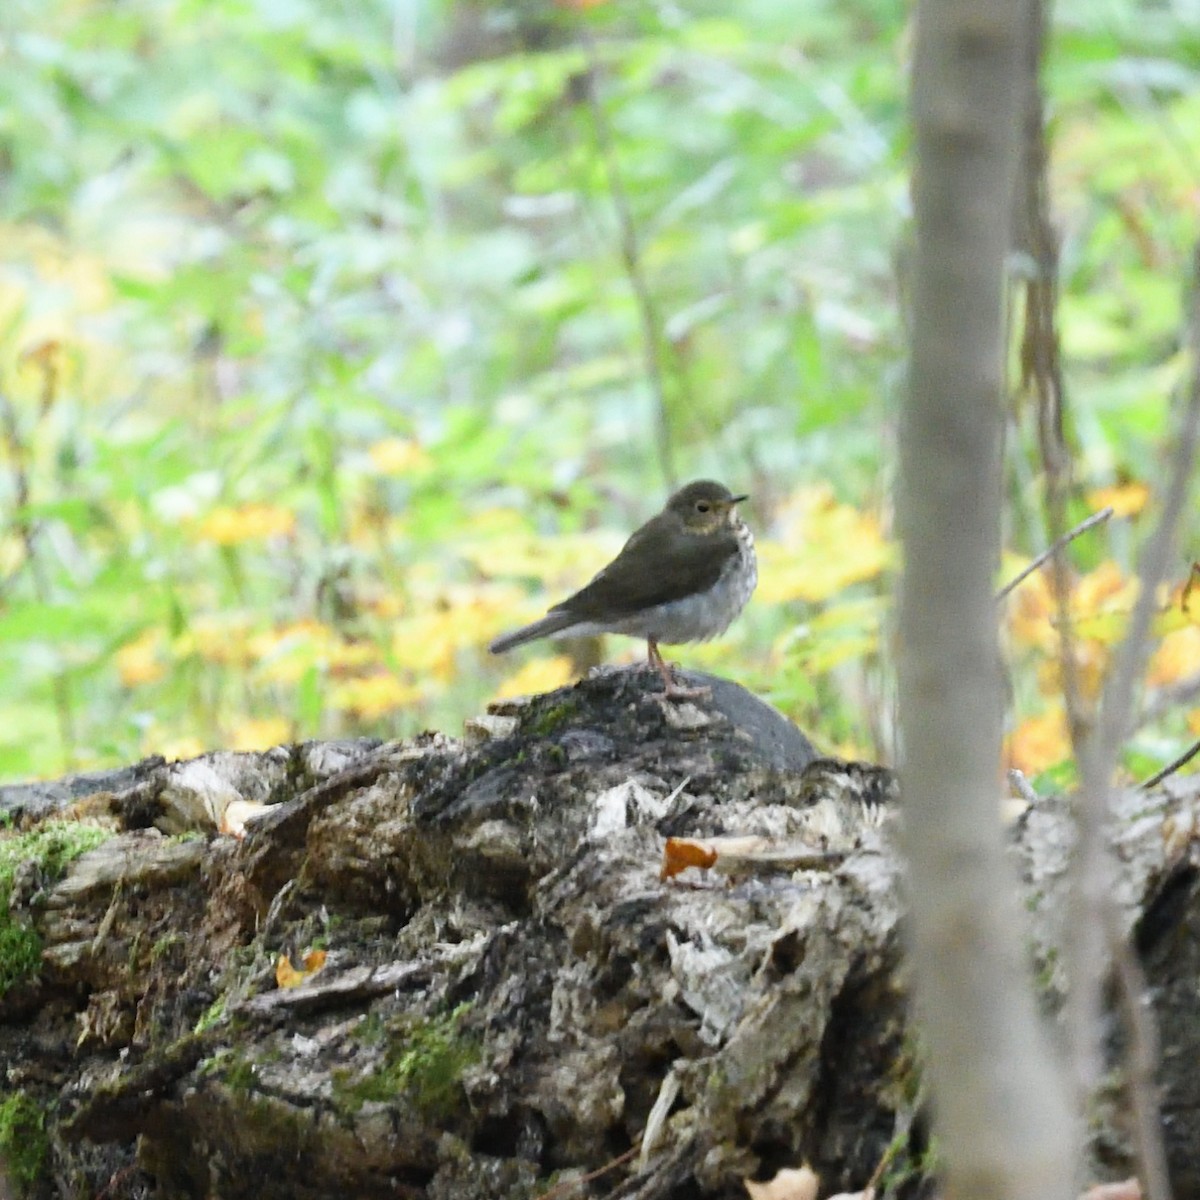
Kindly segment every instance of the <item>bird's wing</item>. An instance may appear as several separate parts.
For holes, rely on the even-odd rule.
[[[695,535],[675,528],[668,538],[657,525],[670,518],[660,516],[650,521],[631,536],[616,558],[579,591],[549,611],[569,613],[578,620],[615,619],[706,590],[715,584],[729,558],[738,552],[738,541],[732,529],[718,537]]]

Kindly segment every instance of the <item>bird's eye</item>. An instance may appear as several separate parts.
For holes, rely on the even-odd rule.
[[[709,512],[711,507],[709,503],[705,501],[699,501],[696,505],[697,512],[704,513]]]

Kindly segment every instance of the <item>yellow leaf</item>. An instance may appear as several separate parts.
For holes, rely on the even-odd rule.
[[[1009,765],[1028,774],[1035,774],[1066,760],[1071,756],[1072,749],[1064,711],[1060,708],[1055,708],[1021,723],[1009,738]]]
[[[497,698],[504,698],[542,693],[554,690],[571,682],[573,674],[571,659],[563,654],[552,657],[541,657],[533,659],[504,681],[497,693]]]
[[[298,986],[323,968],[327,958],[325,950],[311,950],[303,956],[301,967],[294,966],[288,954],[279,955],[275,971],[277,984],[280,988],[293,988]]]
[[[256,633],[248,638],[247,652],[254,665],[256,677],[266,682],[294,684],[315,664],[323,664],[328,661],[330,647],[338,637],[334,631],[312,618],[292,622]]]
[[[1018,645],[1035,647],[1045,651],[1053,651],[1057,645],[1057,634],[1054,624],[1055,604],[1049,579],[1045,572],[1037,572],[1023,582],[1009,601],[1008,612],[1008,622],[1010,634]]]
[[[421,696],[419,689],[400,680],[390,673],[379,672],[369,676],[341,681],[331,690],[330,701],[332,706],[367,720],[378,718],[403,707]]]
[[[1135,602],[1138,590],[1138,582],[1123,575],[1119,566],[1111,560],[1107,560],[1082,578],[1075,587],[1073,597],[1073,608],[1081,616],[1107,611],[1129,612]]]
[[[122,683],[126,688],[155,682],[166,674],[166,666],[160,656],[165,648],[161,630],[149,629],[137,638],[121,647],[113,657]]]
[[[758,542],[760,580],[756,599],[769,604],[799,600],[817,603],[828,599],[852,584],[874,578],[894,564],[895,548],[885,539],[877,516],[837,502],[829,489],[821,488],[798,492],[782,510],[779,523],[783,536],[777,540],[761,538]]]
[[[1140,481],[1093,489],[1087,495],[1088,505],[1097,511],[1105,507],[1112,507],[1115,516],[1124,517],[1136,515],[1143,510],[1150,497],[1150,487]]]
[[[1190,732],[1195,735],[1200,735],[1200,709],[1192,709],[1187,716],[1187,726]]]
[[[431,465],[432,460],[428,454],[415,440],[396,437],[390,437],[375,443],[368,449],[368,456],[375,471],[380,474],[397,475],[412,472],[426,468]]]
[[[234,507],[219,506],[196,524],[196,537],[220,545],[233,545],[247,541],[289,535],[295,531],[295,513],[279,505],[263,504],[248,504]]]
[[[1200,674],[1200,626],[1188,626],[1166,635],[1162,640],[1150,659],[1146,681],[1153,686],[1161,686],[1173,683],[1187,677]]]
[[[198,757],[207,750],[207,746],[195,736],[187,735],[156,742],[149,748],[162,755],[168,762],[189,760]]]
[[[187,629],[172,641],[171,651],[174,658],[179,659],[197,656],[207,661],[224,665],[249,666],[253,660],[249,618],[237,613],[226,615],[200,615],[193,618]]]
[[[460,547],[459,551],[468,562],[489,577],[525,578],[538,581],[544,590],[541,599],[540,611],[544,611],[550,604],[583,586],[618,553],[624,541],[623,535],[613,530],[594,531],[585,534],[543,533],[528,528],[516,529],[507,528],[507,516],[500,532],[482,537],[476,524],[476,538]]]
[[[1104,643],[1081,638],[1076,639],[1074,646],[1077,685],[1082,695],[1088,699],[1098,697],[1108,667],[1110,656]],[[1063,694],[1064,688],[1061,659],[1057,652],[1039,662],[1037,669],[1038,686],[1042,694],[1049,697],[1056,697]]]
[[[340,637],[329,645],[327,657],[330,667],[335,673],[342,674],[363,673],[365,668],[383,665],[381,648],[373,642],[358,640],[353,641]]]
[[[394,623],[391,648],[394,657],[406,671],[422,675],[432,675],[444,682],[455,674],[457,654],[467,646],[484,644],[497,633],[541,614],[545,604],[525,609],[531,603],[510,585],[483,584],[442,586],[430,592],[414,604],[414,613]]]
[[[1095,641],[1106,646],[1114,645],[1123,636],[1138,590],[1137,580],[1125,577],[1115,563],[1107,561],[1074,583],[1070,598],[1070,610],[1076,639]],[[1048,653],[1058,653],[1058,612],[1048,572],[1039,572],[1022,584],[1011,601],[1009,627],[1017,644],[1036,647]]]
[[[244,720],[237,725],[229,742],[230,748],[237,751],[260,751],[270,749],[288,742],[293,734],[290,722],[280,716],[260,718],[251,718]]]

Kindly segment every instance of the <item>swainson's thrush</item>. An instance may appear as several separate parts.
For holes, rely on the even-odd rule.
[[[753,535],[737,514],[735,505],[748,497],[733,494],[720,483],[704,480],[691,482],[670,496],[665,509],[632,534],[616,558],[578,592],[556,605],[542,619],[494,639],[489,649],[497,654],[539,638],[615,633],[647,639],[648,661],[661,672],[667,691],[679,693],[657,646],[708,640],[723,632],[746,604],[758,581]]]

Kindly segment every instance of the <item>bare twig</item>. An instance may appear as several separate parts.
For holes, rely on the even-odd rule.
[[[634,1146],[619,1156],[611,1160],[600,1167],[584,1175],[562,1180],[540,1196],[537,1200],[556,1200],[557,1197],[565,1195],[571,1188],[581,1186],[598,1178],[633,1158],[638,1151],[638,1147]]]
[[[1024,322],[1020,347],[1022,390],[1036,399],[1038,442],[1045,480],[1046,523],[1051,542],[1051,585],[1057,617],[1059,664],[1069,731],[1076,759],[1080,760],[1092,722],[1083,694],[1072,619],[1071,576],[1066,549],[1071,539],[1067,527],[1067,508],[1071,485],[1071,463],[1064,432],[1065,395],[1056,320],[1059,248],[1048,211],[1048,156],[1040,78],[1041,49],[1046,29],[1045,0],[1033,0],[1034,22],[1026,65],[1026,134],[1017,224],[1021,246],[1033,261],[1026,284]],[[1071,987],[1066,1004],[1066,1022],[1077,1107],[1082,1108],[1101,1070],[1100,1047],[1096,1037],[1101,1015],[1099,981],[1105,957],[1103,911],[1108,873],[1101,839],[1083,833],[1085,825],[1097,823],[1098,797],[1080,806],[1077,818],[1080,828],[1072,861],[1067,957]]]
[[[1167,1200],[1169,1191],[1153,1077],[1158,1053],[1152,1013],[1144,1006],[1145,984],[1120,924],[1111,886],[1112,868],[1109,846],[1110,782],[1117,755],[1131,728],[1134,691],[1145,665],[1156,592],[1167,571],[1171,542],[1186,493],[1200,415],[1200,384],[1194,376],[1191,400],[1174,459],[1162,517],[1144,552],[1139,573],[1141,589],[1127,636],[1120,648],[1094,723],[1084,711],[1071,621],[1070,582],[1065,547],[1071,536],[1064,532],[1070,471],[1062,440],[1062,377],[1054,319],[1057,255],[1048,215],[1044,124],[1035,53],[1031,60],[1025,213],[1040,286],[1027,291],[1026,338],[1022,346],[1023,385],[1033,385],[1039,399],[1039,438],[1046,475],[1048,525],[1053,538],[1051,560],[1060,636],[1060,657],[1069,727],[1082,779],[1068,916],[1070,992],[1067,1003],[1067,1025],[1076,1085],[1081,1104],[1097,1081],[1102,1063],[1100,1013],[1107,958],[1115,965],[1118,995],[1129,1037],[1129,1095],[1134,1114],[1135,1143],[1148,1199]],[[1187,321],[1189,341],[1198,345],[1195,294]],[[1038,42],[1045,31],[1044,5],[1036,0]]]
[[[1147,1200],[1168,1200],[1170,1194],[1165,1173],[1158,1107],[1153,1086],[1153,1068],[1143,1065],[1156,1056],[1151,1014],[1144,1006],[1144,981],[1129,965],[1131,955],[1117,920],[1109,880],[1111,876],[1108,832],[1112,775],[1120,749],[1132,730],[1135,693],[1149,654],[1151,625],[1156,609],[1156,592],[1167,575],[1176,531],[1189,494],[1192,468],[1200,438],[1200,244],[1194,254],[1194,276],[1188,300],[1186,340],[1192,355],[1188,398],[1170,468],[1160,519],[1142,554],[1138,573],[1139,593],[1129,625],[1105,685],[1096,726],[1081,748],[1079,759],[1083,795],[1087,801],[1080,806],[1076,852],[1080,866],[1075,914],[1078,922],[1102,918],[1110,954],[1117,969],[1118,988],[1130,1038],[1130,1092],[1137,1148]],[[1098,1009],[1104,970],[1102,962],[1082,963],[1083,971],[1072,979],[1072,993],[1086,991],[1083,1005]],[[1075,1031],[1087,1038],[1080,1061],[1100,1060],[1100,1029],[1095,1025]],[[1081,936],[1080,924],[1072,925],[1074,938]]]
[[[1156,786],[1194,758],[1200,751],[1200,740],[1196,740],[1186,751],[1160,770],[1142,782],[1139,786],[1141,790],[1147,790]]]
[[[1098,763],[1110,769],[1131,729],[1135,691],[1149,653],[1151,624],[1155,614],[1158,588],[1167,576],[1173,552],[1176,531],[1190,491],[1192,469],[1200,439],[1200,243],[1194,253],[1194,275],[1189,297],[1187,340],[1193,358],[1186,406],[1173,456],[1159,524],[1146,545],[1138,571],[1139,593],[1125,638],[1119,647],[1111,674],[1105,687],[1098,724],[1092,742]]]
[[[1009,769],[1007,773],[1007,777],[1011,788],[1022,800],[1031,805],[1037,804],[1040,798],[1021,770]]]
[[[609,192],[618,223],[622,261],[637,304],[641,328],[644,365],[656,406],[656,443],[660,467],[669,487],[673,490],[677,482],[662,360],[660,323],[643,267],[636,227],[622,179],[609,123],[599,92],[601,65],[593,35],[586,25],[580,25],[580,38],[587,62],[588,78],[585,89],[597,146],[607,179]]]
[[[1022,582],[1040,568],[1072,541],[1094,527],[1111,518],[1114,514],[1114,510],[1110,505],[1094,513],[1057,539],[1002,588],[997,592],[996,599],[1001,601],[1014,591]]]

